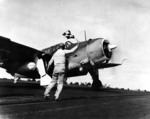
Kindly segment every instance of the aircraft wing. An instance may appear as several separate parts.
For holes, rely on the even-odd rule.
[[[0,67],[7,69],[5,70],[10,70],[12,66],[14,63],[18,63],[21,62],[19,63],[30,62],[36,62],[34,61],[36,56],[41,54],[41,56],[43,52],[27,46],[11,41],[9,38],[7,38],[0,36]]]

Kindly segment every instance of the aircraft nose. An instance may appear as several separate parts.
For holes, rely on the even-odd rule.
[[[117,45],[115,45],[109,44],[108,47],[109,51],[111,51],[117,47]]]

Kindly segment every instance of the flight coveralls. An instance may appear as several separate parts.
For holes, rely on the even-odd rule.
[[[63,88],[63,83],[65,78],[66,64],[65,66],[66,62],[66,58],[65,55],[68,53],[72,52],[76,50],[78,46],[76,46],[70,50],[67,50],[59,49],[55,52],[53,56],[49,62],[49,67],[54,61],[54,68],[51,82],[50,83],[47,87],[44,93],[44,96],[49,96],[49,94],[51,90],[57,82],[57,89],[54,96],[55,96],[55,100],[57,100],[58,99],[61,92]]]

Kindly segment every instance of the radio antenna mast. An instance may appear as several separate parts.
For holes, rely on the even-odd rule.
[[[86,32],[87,31],[84,31],[85,41],[87,41]]]

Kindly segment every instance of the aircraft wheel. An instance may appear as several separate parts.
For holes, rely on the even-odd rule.
[[[93,81],[92,88],[94,90],[99,90],[102,86],[102,82],[99,80],[95,81]]]

